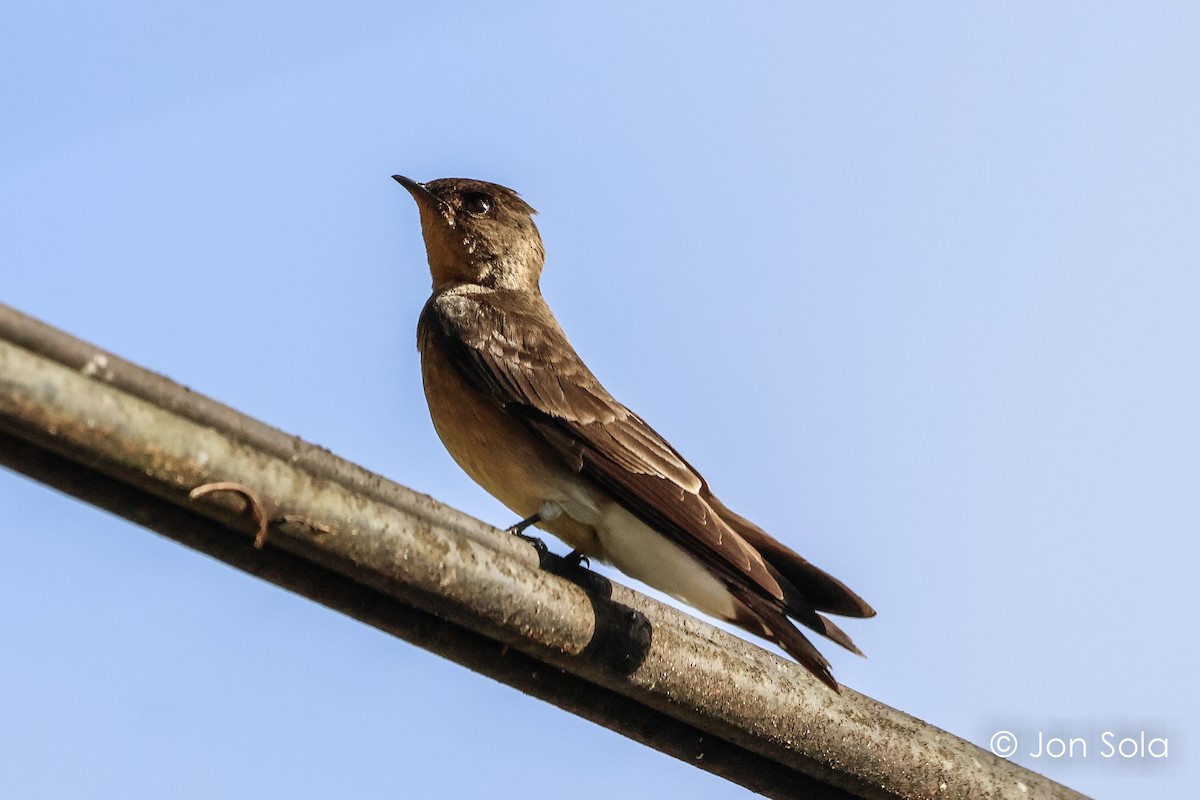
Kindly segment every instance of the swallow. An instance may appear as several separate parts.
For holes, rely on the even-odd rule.
[[[573,557],[599,560],[712,616],[776,644],[828,686],[838,691],[829,663],[794,623],[798,623],[861,656],[853,641],[824,614],[871,618],[876,611],[848,587],[721,503],[699,472],[664,438],[606,390],[573,348],[539,289],[546,253],[530,207],[513,189],[479,180],[448,178],[423,183],[395,175],[416,201],[432,279],[432,293],[419,316],[418,339],[423,385],[433,425],[452,458],[476,482],[522,519],[509,530],[517,533],[534,524],[574,548]]]

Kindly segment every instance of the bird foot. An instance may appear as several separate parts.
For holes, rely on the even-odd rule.
[[[570,566],[577,568],[590,568],[590,558],[577,549],[572,551],[563,558]]]
[[[544,553],[548,552],[548,547],[540,538],[524,533],[527,528],[541,521],[542,517],[540,512],[522,520],[506,529],[506,532],[518,537],[532,544],[539,553]]]

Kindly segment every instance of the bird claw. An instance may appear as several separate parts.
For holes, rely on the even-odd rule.
[[[564,557],[564,561],[569,565],[576,568],[590,569],[590,558],[577,549],[571,551],[568,555]]]
[[[507,532],[531,544],[539,554],[544,554],[549,552],[548,546],[538,537],[524,533],[517,529],[517,525],[507,529]]]
[[[535,513],[534,515],[522,520],[506,529],[506,532],[530,543],[541,554],[548,553],[548,548],[540,538],[524,533],[527,528],[542,520],[540,514]]]

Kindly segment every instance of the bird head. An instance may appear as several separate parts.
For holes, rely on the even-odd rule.
[[[417,204],[435,290],[447,286],[466,283],[498,288],[536,290],[544,262],[544,251],[540,235],[532,218],[536,211],[513,190],[500,185],[471,179],[445,178],[422,183],[394,174],[394,179],[408,190]]]

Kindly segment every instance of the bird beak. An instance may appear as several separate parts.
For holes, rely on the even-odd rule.
[[[418,205],[426,208],[431,211],[439,208],[441,201],[423,184],[401,175],[394,175],[391,177],[409,191]]]

